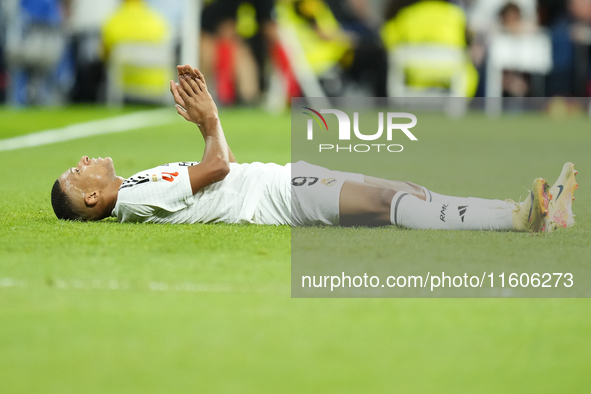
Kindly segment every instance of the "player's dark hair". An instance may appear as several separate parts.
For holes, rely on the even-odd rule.
[[[79,213],[75,208],[71,200],[67,195],[62,189],[59,179],[54,183],[51,193],[51,202],[54,212],[58,219],[65,220],[76,220],[80,221],[84,220]]]

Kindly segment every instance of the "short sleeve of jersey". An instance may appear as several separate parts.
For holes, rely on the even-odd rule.
[[[119,221],[124,222],[128,221],[139,222],[151,221],[154,217],[159,216],[166,212],[177,212],[193,204],[193,195],[188,172],[188,167],[198,163],[183,162],[164,165],[138,173],[124,181],[119,190],[117,202],[112,214],[117,217]]]

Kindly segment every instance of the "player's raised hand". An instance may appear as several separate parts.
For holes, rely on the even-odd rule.
[[[179,106],[184,110],[186,104],[180,95],[177,88],[178,84],[171,80],[170,83],[170,90],[176,104],[176,107],[179,108]]]
[[[203,75],[199,70],[192,68],[188,65],[176,67],[179,73],[179,85],[171,81],[171,91],[177,105],[177,111],[183,118],[200,126],[208,119],[217,119],[218,115],[218,110],[212,98],[207,89]]]
[[[197,79],[203,82],[203,83],[207,88],[207,85],[205,79],[203,75],[197,68],[192,68],[189,64],[182,66],[177,66],[178,76],[189,74],[192,78]]]
[[[197,79],[198,77],[196,71],[191,66],[187,65],[177,65],[178,79],[188,74],[192,76],[193,78]],[[185,110],[185,105],[184,101],[175,88],[175,86],[180,85],[171,81],[171,88],[170,90],[173,95],[176,104],[182,107],[181,109]]]

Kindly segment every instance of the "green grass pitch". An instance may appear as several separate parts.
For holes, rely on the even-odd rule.
[[[125,176],[165,162],[200,159],[203,145],[197,128],[179,119],[178,123],[0,153],[3,175],[0,188],[0,393],[370,393],[497,393],[501,392],[582,393],[590,389],[591,303],[588,299],[291,299],[290,294],[290,227],[214,225],[179,226],[119,224],[110,220],[99,223],[68,223],[55,220],[48,197],[54,179],[83,155],[113,157],[118,174]],[[565,160],[578,163],[580,189],[576,194],[577,227],[548,235],[417,232],[393,229],[315,229],[327,240],[340,231],[358,231],[361,238],[378,243],[391,233],[405,253],[426,253],[427,258],[476,259],[483,255],[524,258],[543,249],[590,265],[591,203],[590,120],[581,118],[556,122],[553,133],[546,131],[527,142],[504,126],[518,120],[507,118],[490,123],[476,115],[471,124],[499,129],[498,137],[485,143],[500,149],[498,166],[482,165],[465,129],[437,138],[454,140],[457,151],[444,153],[432,146],[432,161],[418,160],[402,170],[401,180],[412,180],[444,193],[518,198],[522,188],[538,175],[553,181]],[[221,116],[228,139],[239,161],[270,161],[283,164],[290,161],[290,116],[275,117],[256,110],[222,110]],[[73,108],[49,111],[0,109],[0,138],[116,115],[117,111],[95,108]],[[446,170],[465,173],[467,182],[446,181]],[[372,175],[396,177],[396,170],[380,168]],[[554,145],[563,135],[572,140],[567,144]],[[540,115],[540,126],[553,121]],[[510,242],[509,252],[497,249]],[[581,132],[564,133],[570,127]]]

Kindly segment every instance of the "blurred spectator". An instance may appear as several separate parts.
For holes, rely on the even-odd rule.
[[[590,63],[589,65],[591,41],[591,0],[568,0],[567,5],[567,12],[560,17],[550,26],[552,37],[554,69],[549,79],[549,95],[576,96],[589,96]]]
[[[169,29],[165,20],[162,16],[153,10],[142,0],[123,0],[121,5],[113,15],[109,19],[103,27],[102,31],[103,47],[103,57],[107,59],[114,47],[123,42],[148,43],[159,44],[165,42],[169,39],[170,35]]]
[[[102,31],[103,53],[103,59],[108,62],[112,54],[119,45],[126,44],[137,44],[145,46],[163,46],[170,43],[170,30],[164,17],[152,9],[142,0],[123,0],[120,6],[104,25]],[[121,79],[123,86],[133,86],[147,92],[162,92],[163,86],[167,86],[171,71],[161,67],[148,65],[144,67],[123,67]]]
[[[349,0],[345,1],[335,0],[326,1],[342,28],[348,35],[354,46],[353,61],[346,71],[345,77],[357,84],[359,88],[368,90],[367,94],[382,98],[387,95],[386,87],[388,67],[387,54],[377,30],[372,27],[372,19],[371,8],[376,6],[375,1],[371,3],[366,0]]]
[[[68,30],[72,39],[72,48],[76,69],[76,79],[70,97],[73,102],[101,102],[105,100],[105,88],[106,76],[103,58],[102,28],[120,6],[121,0],[71,0]],[[182,5],[184,0],[146,0],[146,4],[155,12],[166,19],[171,30],[173,42],[179,43],[183,22],[182,18],[183,12]]]
[[[469,24],[472,34],[470,52],[472,59],[478,70],[481,77],[477,95],[481,96],[493,94],[514,97],[523,97],[529,95],[543,95],[545,91],[544,75],[551,67],[551,60],[548,53],[550,42],[546,34],[539,29],[537,19],[535,0],[476,0],[473,6],[469,8]],[[547,61],[539,61],[537,67],[532,66],[531,62],[525,61],[521,55],[525,46]],[[501,73],[497,76],[493,75],[491,80],[490,72]],[[484,86],[493,81],[495,86]]]
[[[274,0],[208,0],[202,13],[201,60],[201,69],[206,77],[214,81],[218,100],[225,105],[233,104],[238,100],[246,104],[254,104],[259,98],[261,90],[264,86],[264,70],[268,52],[273,53],[276,40],[275,23],[272,17]]]
[[[344,93],[345,86],[340,83],[341,80],[350,81],[363,85],[369,85],[373,96],[382,97],[386,95],[387,61],[383,47],[378,41],[373,43],[361,34],[352,30],[347,31],[343,28],[326,2],[319,0],[280,0],[277,5],[280,23],[293,27],[299,41],[305,54],[306,59],[314,73],[322,80],[324,76],[336,70],[339,75],[337,79],[329,80],[330,84],[323,84],[328,96],[338,96]],[[361,25],[357,19],[357,28]]]
[[[371,9],[375,7],[375,4],[370,4],[368,0],[347,0],[343,1],[339,0],[326,0],[326,3],[330,8],[336,18],[344,30],[352,34],[363,37],[368,36],[379,37],[374,29],[372,18]],[[377,23],[375,26],[379,26]]]
[[[524,23],[522,17],[521,10],[518,5],[512,2],[508,2],[499,12],[500,23],[504,31],[510,34],[519,34],[523,32],[524,27]]]
[[[530,25],[537,25],[536,0],[475,0],[473,5],[469,8],[468,15],[468,21],[470,30],[479,33],[487,34],[495,29],[498,24],[498,16],[502,9],[510,2],[514,4],[519,10],[519,19],[524,23]],[[514,7],[509,7],[509,17],[516,14],[510,14],[515,11]]]
[[[280,0],[277,5],[279,10],[280,24],[288,24],[294,27],[299,41],[304,48],[308,62],[316,74],[320,75],[332,68],[344,57],[351,47],[351,43],[348,36],[344,33],[329,7],[323,1],[315,0]]]
[[[17,105],[40,104],[47,105],[63,103],[72,83],[73,69],[72,59],[67,50],[67,41],[64,26],[64,10],[59,0],[21,0],[19,1],[7,1],[2,8],[6,11],[7,29],[6,56],[10,75],[10,101]]]
[[[102,46],[101,31],[102,27],[109,18],[118,8],[120,0],[102,0],[98,2],[94,0],[71,0],[70,15],[68,29],[71,35],[73,56],[75,60],[75,82],[70,95],[71,102],[97,102],[104,101],[105,87],[105,69],[102,57]]]
[[[529,26],[522,18],[521,9],[516,3],[508,2],[501,9],[499,13],[500,31],[506,34],[517,36],[524,33],[528,30],[533,30],[533,27]],[[525,97],[529,90],[529,77],[526,73],[510,70],[503,70],[502,82],[503,86],[503,97]]]
[[[353,21],[361,21],[366,26],[376,29],[383,24],[384,16],[384,9],[388,0],[328,0],[328,3],[335,14],[335,16],[341,23],[346,24],[341,18],[341,16],[337,8],[340,5],[347,10],[346,14],[353,18]],[[344,25],[344,28],[349,29],[350,27]]]
[[[467,26],[465,14],[461,8],[445,1],[431,1],[427,0],[417,2],[398,10],[394,17],[388,20],[384,25],[381,32],[382,38],[388,50],[390,51],[402,46],[424,46],[448,48],[454,48],[464,52],[467,48],[466,30]],[[457,70],[446,67],[436,61],[428,63],[414,64],[405,69],[407,86],[419,89],[434,88],[450,89],[450,81]],[[465,82],[465,97],[474,97],[478,82],[478,73],[466,54],[462,72]]]

